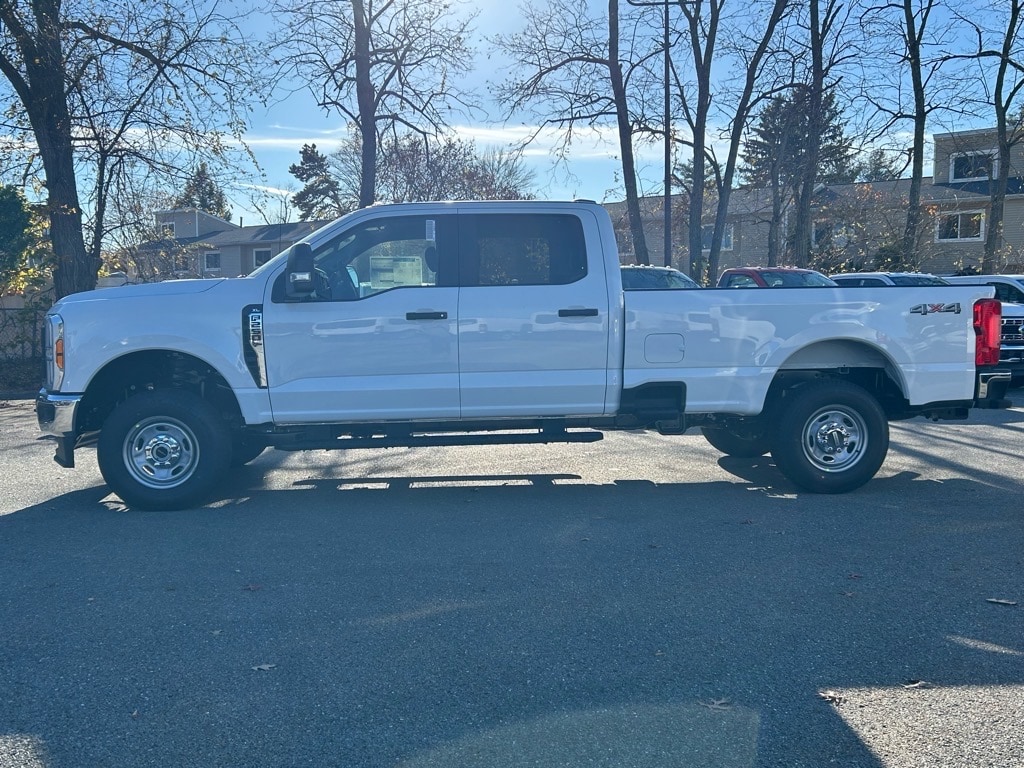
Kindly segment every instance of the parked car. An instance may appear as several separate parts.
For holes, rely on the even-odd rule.
[[[905,287],[943,285],[950,284],[943,278],[932,274],[912,272],[860,272],[831,275],[831,279],[838,285],[859,287],[874,286],[901,286]]]
[[[814,270],[791,267],[742,267],[725,269],[719,278],[718,287],[737,288],[780,287],[820,287],[835,286],[836,284],[823,274]]]
[[[1014,274],[984,275],[970,275],[944,276],[945,280],[951,284],[984,285],[994,286],[996,293],[996,298],[1005,303],[1024,304],[1024,275]]]
[[[1021,386],[1024,382],[1024,275],[1006,274],[1008,275],[985,275],[951,276],[945,277],[946,281],[954,285],[983,285],[995,287],[995,297],[1002,302],[1001,327],[1000,366],[1009,369],[1012,375],[1012,386]]]
[[[622,285],[624,290],[662,290],[697,289],[701,286],[684,273],[671,267],[662,267],[642,265],[623,265],[621,269]]]

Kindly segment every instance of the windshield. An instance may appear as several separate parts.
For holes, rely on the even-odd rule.
[[[949,282],[939,277],[933,275],[915,274],[910,275],[890,275],[894,285],[899,286],[922,286],[949,285]]]
[[[694,289],[700,287],[697,283],[683,273],[673,269],[639,268],[625,268],[621,269],[623,289],[628,290],[661,290]]]
[[[777,272],[764,272],[763,277],[768,286],[773,287],[824,287],[837,285],[831,280],[818,272],[810,271],[806,272],[784,271]]]

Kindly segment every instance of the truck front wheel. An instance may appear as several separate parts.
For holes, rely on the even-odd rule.
[[[889,443],[888,421],[878,402],[863,388],[846,382],[833,381],[810,384],[791,392],[779,411],[774,430],[771,453],[779,470],[791,481],[805,490],[817,493],[842,493],[860,487],[875,475],[885,459]]]
[[[232,445],[230,433],[215,408],[197,395],[181,390],[158,390],[141,393],[130,398],[115,409],[102,427],[97,446],[97,456],[100,470],[109,487],[129,506],[140,509],[165,510],[186,508],[200,502],[223,476],[231,461]]]

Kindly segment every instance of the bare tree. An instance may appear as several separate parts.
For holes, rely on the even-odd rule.
[[[724,51],[737,66],[739,87],[731,94],[719,84],[721,113],[726,116],[729,125],[727,133],[728,147],[721,174],[717,176],[717,202],[713,233],[708,254],[707,265],[708,281],[713,283],[717,275],[721,249],[727,221],[731,191],[735,178],[741,144],[752,115],[761,103],[773,96],[779,86],[775,83],[763,82],[767,60],[780,54],[786,46],[780,46],[780,50],[772,50],[778,31],[792,8],[794,0],[768,0],[746,6],[743,13],[730,17],[724,41]],[[698,90],[706,89],[709,106],[714,85],[711,80],[711,61],[697,70],[699,74]],[[691,264],[695,254],[694,219],[691,212],[690,229]],[[702,140],[701,149],[703,153],[706,146]],[[697,147],[695,143],[694,154],[696,159]],[[694,137],[698,134],[694,124]],[[784,86],[791,80],[783,80]]]
[[[279,0],[277,10],[284,22],[276,44],[284,75],[297,75],[307,83],[319,106],[344,116],[359,132],[361,156],[359,207],[374,203],[379,140],[382,135],[408,129],[423,136],[439,135],[448,127],[450,109],[473,110],[473,95],[459,87],[459,75],[468,71],[471,58],[469,40],[474,14],[457,15],[450,4],[429,0],[347,0],[343,2],[312,4],[299,0]]]
[[[989,106],[993,109],[996,125],[997,145],[994,173],[990,173],[990,215],[985,237],[982,273],[989,274],[997,271],[999,252],[1003,245],[1004,208],[1010,169],[1011,148],[1024,141],[1024,112],[1016,101],[1024,86],[1024,0],[999,0],[988,5],[987,14],[973,14],[970,18],[960,12],[958,18],[973,29],[976,41],[976,49],[970,56],[982,68],[982,77]]]
[[[678,0],[686,25],[686,32],[695,78],[695,92],[691,99],[685,88],[679,87],[678,76],[676,82],[685,118],[691,130],[693,150],[689,183],[688,229],[689,272],[694,279],[704,282],[702,223],[703,219],[707,129],[712,102],[712,68],[715,61],[715,52],[725,0]]]
[[[926,134],[928,119],[936,112],[955,110],[954,93],[948,80],[943,79],[941,49],[955,40],[955,31],[950,23],[942,18],[945,9],[939,0],[892,0],[867,6],[860,17],[868,41],[875,41],[865,53],[880,65],[864,68],[870,73],[862,97],[883,120],[873,136],[880,139],[890,134],[902,124],[909,122],[912,127],[911,145],[906,151],[910,175],[905,224],[899,243],[903,262],[909,264],[915,261],[923,219],[921,196],[924,173]],[[909,96],[906,87],[909,78]]]
[[[163,1],[143,4],[116,0],[99,5],[48,0],[6,0],[0,3],[0,71],[13,90],[12,101],[21,107],[7,111],[9,115],[23,111],[25,121],[7,127],[29,132],[42,163],[56,264],[54,279],[57,297],[95,286],[111,192],[142,164],[174,171],[179,177],[197,163],[181,163],[181,152],[215,157],[224,150],[223,135],[241,136],[245,105],[257,92],[251,77],[255,70],[246,57],[249,48],[233,19],[218,13],[216,0],[203,4]],[[88,213],[91,236],[87,244],[82,222]],[[81,196],[80,178],[88,178],[88,194]]]
[[[375,199],[388,202],[482,199],[528,199],[532,197],[533,173],[522,165],[521,152],[493,149],[480,153],[473,142],[451,136],[425,139],[417,133],[408,132],[397,136],[385,136],[378,145]],[[291,198],[304,220],[338,216],[355,209],[359,190],[362,153],[358,134],[353,134],[334,152],[326,156],[318,152],[315,146],[305,145],[301,150],[302,161],[288,170],[306,185]]]
[[[592,16],[585,0],[569,5],[552,2],[543,7],[528,5],[523,7],[525,17],[522,33],[495,36],[493,43],[513,59],[512,77],[498,88],[498,97],[510,115],[525,111],[538,117],[541,125],[530,140],[546,128],[555,127],[561,132],[561,151],[567,151],[580,127],[602,128],[614,121],[635,259],[639,264],[651,264],[640,209],[633,141],[634,132],[650,129],[638,110],[645,100],[636,91],[644,66],[660,49],[634,27],[627,40],[621,33],[618,0],[609,0],[607,18],[597,19]]]
[[[480,155],[473,141],[463,140],[451,136],[425,141],[415,134],[406,134],[386,141],[381,148],[379,161],[378,192],[380,199],[392,202],[436,200],[499,199],[527,199],[531,198],[532,174],[521,164],[521,153],[494,149]]]
[[[805,106],[808,121],[807,140],[804,150],[805,163],[796,196],[793,219],[792,246],[793,263],[797,266],[806,267],[810,262],[812,243],[812,201],[819,171],[818,164],[822,137],[826,123],[824,107],[826,92],[835,88],[840,78],[839,68],[856,56],[856,49],[847,36],[851,9],[840,0],[808,0],[806,21],[807,27],[807,52],[809,59],[805,84]]]

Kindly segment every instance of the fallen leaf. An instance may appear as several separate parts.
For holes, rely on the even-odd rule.
[[[262,589],[262,584],[247,584],[241,589],[248,591],[258,591]]]
[[[1011,606],[1017,606],[1017,601],[1008,600],[997,598],[989,598],[985,600],[987,602],[1000,605]]]
[[[269,671],[277,666],[274,664],[267,664],[265,663],[250,667],[254,671]]]
[[[136,708],[131,714],[131,717],[137,719],[139,716],[139,712]]]
[[[862,578],[861,574],[857,573],[850,573],[847,578],[852,580],[856,580]]]

